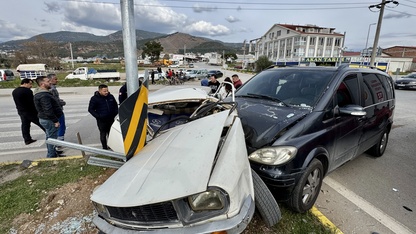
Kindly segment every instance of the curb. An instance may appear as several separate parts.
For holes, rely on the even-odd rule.
[[[314,206],[313,206],[310,211],[315,216],[316,216],[323,225],[329,227],[332,231],[333,229],[333,233],[338,234],[343,234],[343,232],[335,225],[325,216]]]

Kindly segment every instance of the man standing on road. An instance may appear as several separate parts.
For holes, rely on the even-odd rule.
[[[109,92],[107,84],[100,84],[97,90],[91,98],[89,103],[88,112],[96,118],[97,124],[100,134],[100,139],[103,149],[109,149],[107,143],[107,138],[108,136],[115,117],[118,113],[118,106],[116,101],[113,95]]]
[[[66,105],[66,102],[59,97],[59,93],[56,87],[58,80],[56,76],[56,74],[48,74],[47,76],[50,81],[50,87],[51,85],[50,91],[56,100],[57,100],[61,107],[63,112],[63,106]],[[58,132],[58,140],[64,140],[64,136],[66,131],[66,128],[65,119],[64,112],[61,117],[59,119],[60,126]],[[62,147],[58,146],[57,145],[56,149],[58,153],[62,153]]]
[[[30,126],[32,122],[37,125],[44,131],[45,131],[44,127],[40,124],[37,111],[35,107],[33,97],[33,93],[31,89],[33,81],[30,79],[22,79],[20,87],[13,90],[12,94],[16,107],[19,116],[21,120],[21,129],[25,144],[28,145],[37,141],[32,138],[30,132]]]
[[[55,99],[50,91],[51,86],[49,78],[45,76],[39,76],[36,80],[39,87],[37,91],[34,96],[34,100],[35,106],[38,112],[39,121],[41,125],[45,128],[46,132],[46,139],[52,138],[57,139],[58,135],[58,131],[60,126],[59,119],[63,114],[62,108],[59,102]],[[60,156],[64,156],[57,153],[54,145],[50,144],[46,144],[47,146],[47,158],[54,158]]]

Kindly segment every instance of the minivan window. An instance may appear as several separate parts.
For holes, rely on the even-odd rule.
[[[376,74],[372,73],[364,73],[362,74],[363,78],[363,84],[364,82],[362,97],[363,97],[364,107],[365,107],[381,102],[386,101],[390,95],[387,94],[387,88],[380,78]]]
[[[236,96],[254,96],[258,97],[263,96],[270,100],[279,100],[284,103],[291,106],[312,107],[316,104],[324,90],[328,84],[335,71],[333,70],[321,70],[295,69],[275,69],[268,71],[264,71],[255,76],[236,92]]]
[[[339,86],[337,90],[336,97],[337,95],[337,102],[338,106],[342,107],[348,105],[355,104],[359,104],[359,96],[358,92],[359,88],[358,83],[358,78],[357,74],[353,73],[355,74],[350,74],[345,77],[342,82]]]

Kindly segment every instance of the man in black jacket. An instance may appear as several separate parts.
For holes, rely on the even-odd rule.
[[[37,125],[44,131],[45,131],[44,127],[40,124],[37,111],[35,107],[33,98],[34,96],[32,90],[31,91],[33,81],[28,78],[21,80],[20,86],[13,90],[12,94],[16,107],[18,114],[21,119],[21,129],[25,144],[28,145],[37,141],[32,138],[30,132],[30,126],[32,122]]]
[[[63,114],[63,112],[60,103],[55,99],[50,91],[49,91],[51,87],[49,78],[45,76],[39,76],[36,80],[39,87],[37,91],[34,96],[34,100],[35,106],[37,110],[40,124],[45,128],[46,132],[46,139],[50,138],[57,139],[58,135],[58,130],[60,126],[59,119]],[[58,154],[55,149],[55,145],[47,144],[47,158],[53,158],[59,156],[64,156]]]
[[[90,100],[88,109],[89,113],[95,117],[97,121],[97,125],[100,132],[100,139],[103,149],[108,149],[107,142],[107,138],[108,136],[115,117],[118,113],[118,105],[116,100],[113,95],[108,91],[108,85],[102,84],[98,86],[98,91],[95,92],[94,96],[92,96]]]

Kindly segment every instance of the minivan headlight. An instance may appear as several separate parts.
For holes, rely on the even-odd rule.
[[[257,150],[254,152],[250,154],[248,158],[253,161],[269,165],[280,165],[285,163],[292,159],[296,155],[297,151],[297,148],[292,146],[279,146],[277,147],[268,147]]]
[[[208,190],[204,192],[190,196],[188,197],[188,201],[192,209],[192,210],[196,211],[213,210],[220,210],[224,208],[226,200],[225,196],[221,191],[217,190],[213,189],[215,190]]]

